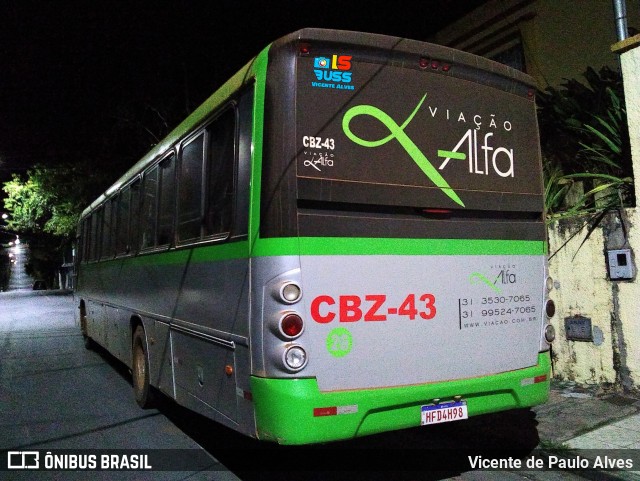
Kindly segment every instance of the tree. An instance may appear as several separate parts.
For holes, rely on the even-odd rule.
[[[48,234],[61,239],[69,239],[73,237],[80,214],[86,206],[104,187],[105,179],[91,171],[91,167],[86,162],[74,165],[62,165],[54,167],[37,166],[27,172],[26,179],[14,173],[12,180],[5,182],[3,189],[6,195],[4,206],[9,215],[7,226],[15,232],[29,235]]]
[[[3,190],[5,194],[4,207],[9,215],[6,221],[8,229],[18,234],[30,244],[30,259],[26,266],[28,274],[37,279],[45,279],[49,285],[54,285],[56,269],[61,265],[62,254],[71,244],[74,237],[78,220],[83,209],[106,188],[112,180],[108,173],[96,173],[96,168],[86,161],[74,165],[66,164],[53,167],[37,166],[27,172],[25,176],[14,174],[11,180],[4,183]]]
[[[37,181],[30,178],[23,180],[16,174],[14,174],[11,181],[5,183],[3,189],[7,196],[4,202],[5,209],[10,213],[7,223],[8,227],[17,232],[31,232],[42,230],[46,221],[45,216],[47,196],[42,195],[41,189]]]

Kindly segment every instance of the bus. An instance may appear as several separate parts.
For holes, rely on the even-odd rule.
[[[550,384],[553,301],[550,297],[553,280],[548,277],[541,164],[533,78],[490,60],[438,45],[376,34],[305,28],[275,41],[253,58],[83,212],[79,221],[76,289],[77,322],[88,345],[96,342],[131,369],[135,401],[144,409],[160,395],[249,436],[282,444],[320,443],[538,405],[547,401]]]

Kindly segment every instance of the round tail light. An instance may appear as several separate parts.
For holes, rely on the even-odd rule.
[[[298,337],[302,332],[304,328],[304,323],[302,319],[298,314],[294,313],[287,313],[280,321],[280,330],[283,335],[291,339]]]
[[[292,304],[297,302],[301,299],[302,295],[301,288],[297,284],[292,282],[288,282],[281,286],[279,294],[282,301],[288,304]]]
[[[285,352],[283,358],[286,368],[291,371],[296,372],[302,370],[306,365],[308,360],[306,351],[300,346],[295,345],[288,348]]]

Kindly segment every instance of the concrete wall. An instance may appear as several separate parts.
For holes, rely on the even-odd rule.
[[[637,73],[640,72],[640,34],[630,38],[616,44],[611,47],[612,51],[620,56],[620,60],[624,82],[625,100],[632,155],[634,166],[634,177],[638,180],[635,184],[635,193],[637,201],[640,202],[640,78]]]
[[[640,250],[640,209],[636,207],[619,212],[612,212],[584,243],[587,228],[580,230],[581,220],[556,222],[549,227],[550,274],[557,282],[552,295],[557,304],[557,313],[553,321],[558,335],[553,347],[555,376],[584,383],[608,383],[630,390],[640,390],[640,286],[637,275],[637,266]],[[640,199],[640,107],[640,52],[640,35],[614,46],[613,50],[620,55],[623,75],[634,172],[636,199]],[[605,255],[607,249],[617,249],[622,247],[630,248],[633,253],[637,276],[631,280],[619,281],[609,280]],[[590,318],[592,322],[593,342],[567,340],[564,319],[577,315]]]
[[[625,97],[635,184],[636,205],[640,200],[640,79],[637,74],[640,70],[640,34],[613,46],[612,50],[620,56],[624,83]],[[623,308],[621,315],[623,326],[624,337],[628,355],[627,362],[630,378],[634,382],[636,389],[640,388],[640,285],[637,276],[635,282],[620,285],[620,304]],[[636,254],[636,260],[640,260],[640,214],[640,208],[636,207],[630,217],[630,226],[629,244]]]
[[[612,212],[585,242],[589,227],[584,227],[585,219],[565,220],[553,223],[549,228],[549,246],[550,250],[549,273],[556,283],[551,295],[556,303],[557,310],[552,322],[556,328],[557,338],[553,345],[554,374],[557,378],[573,380],[584,384],[602,384],[634,389],[640,386],[640,366],[637,361],[640,350],[640,338],[638,305],[640,297],[640,287],[636,280],[613,281],[609,279],[606,258],[606,249],[617,249],[626,246],[621,241],[622,220],[618,213]],[[564,320],[576,316],[585,317],[591,319],[592,341],[568,340]],[[640,250],[640,238],[637,234],[640,223],[637,209],[625,209],[625,225],[630,228],[631,235],[628,239],[628,246]]]

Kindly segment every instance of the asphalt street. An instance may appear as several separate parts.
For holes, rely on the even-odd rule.
[[[156,453],[167,448],[175,451],[161,451],[175,457],[175,471],[96,471],[89,473],[80,470],[40,471],[15,470],[0,472],[0,479],[104,479],[171,480],[185,479],[202,480],[232,480],[237,478],[158,410],[140,410],[133,400],[128,371],[103,352],[85,350],[81,335],[73,320],[74,301],[70,295],[54,291],[23,291],[0,293],[0,450],[24,451],[45,450],[52,453],[93,455],[100,456],[113,450],[124,450],[128,453]],[[45,461],[42,452],[39,461],[42,468]]]
[[[72,296],[64,291],[22,291],[0,293],[0,451],[83,454],[121,452],[150,454],[154,463],[160,462],[163,470],[144,471],[78,470],[0,471],[0,479],[23,480],[43,479],[228,480],[321,480],[334,479],[365,480],[380,479],[423,480],[447,479],[464,480],[580,480],[578,476],[565,472],[546,471],[528,472],[513,470],[488,471],[451,469],[435,470],[444,456],[496,448],[503,456],[531,452],[539,441],[534,414],[527,410],[473,418],[468,421],[382,434],[323,446],[301,447],[281,447],[252,440],[177,406],[168,399],[162,400],[158,410],[141,410],[135,403],[131,388],[131,376],[127,369],[102,349],[86,350],[80,332],[73,319],[74,302]],[[158,452],[164,457],[158,461]]]

